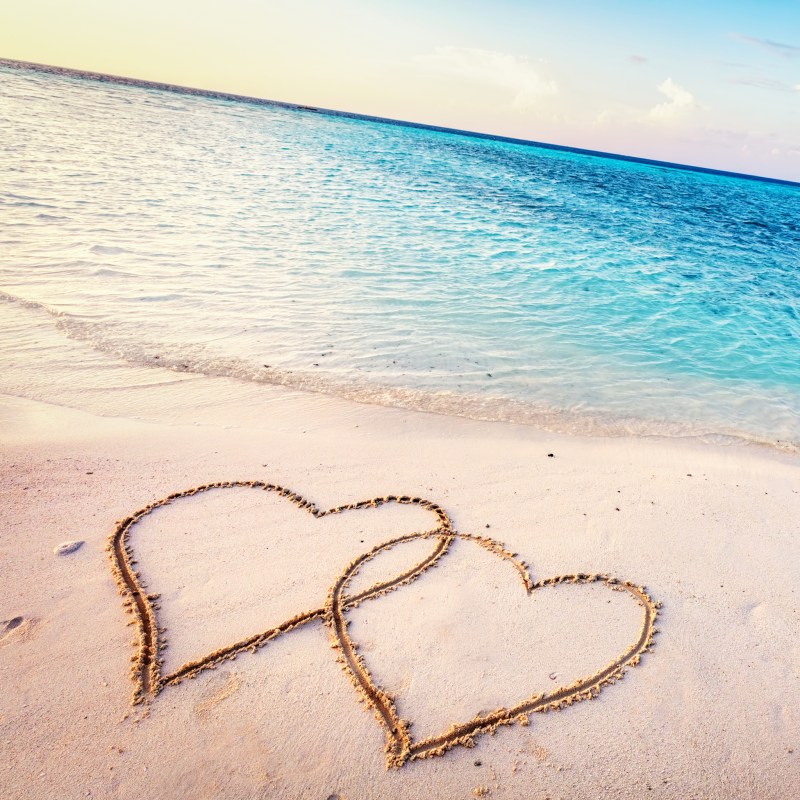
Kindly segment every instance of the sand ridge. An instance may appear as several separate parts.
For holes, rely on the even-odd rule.
[[[299,494],[279,485],[253,480],[205,484],[170,494],[118,522],[108,544],[114,575],[127,612],[133,615],[137,633],[131,671],[135,687],[131,703],[137,706],[156,697],[163,689],[248,651],[253,653],[275,638],[318,618],[328,626],[339,664],[385,731],[386,766],[397,768],[409,761],[441,755],[456,746],[474,747],[475,736],[517,723],[527,726],[529,713],[561,709],[579,701],[596,697],[603,688],[621,679],[628,668],[639,664],[642,654],[652,649],[659,604],[642,587],[605,574],[574,573],[533,581],[525,563],[495,539],[455,531],[447,513],[439,505],[419,497],[389,495],[322,510]],[[415,742],[410,733],[411,721],[399,718],[393,698],[376,684],[348,631],[347,611],[366,600],[375,598],[410,583],[439,562],[455,539],[471,542],[511,565],[529,596],[536,590],[561,585],[599,583],[614,591],[628,593],[643,609],[641,629],[636,641],[599,671],[549,692],[530,696],[522,701],[450,726],[446,731]],[[416,505],[434,513],[440,524],[432,530],[410,533],[379,544],[352,560],[331,587],[324,607],[300,612],[279,625],[216,650],[183,665],[168,675],[162,674],[165,629],[158,624],[159,595],[148,593],[139,572],[130,536],[138,521],[174,501],[215,490],[250,488],[278,494],[316,518],[391,503]],[[347,587],[366,563],[403,542],[433,539],[436,546],[427,556],[391,579],[379,582],[356,594],[346,595]]]

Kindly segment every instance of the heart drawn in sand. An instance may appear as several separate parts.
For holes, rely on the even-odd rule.
[[[596,696],[602,688],[619,680],[627,669],[638,664],[642,654],[651,648],[660,604],[654,603],[643,587],[603,574],[569,574],[532,582],[526,565],[494,539],[454,531],[447,513],[434,502],[411,496],[385,496],[323,510],[289,489],[259,481],[230,481],[204,485],[171,494],[119,522],[108,543],[114,574],[127,611],[133,615],[137,633],[137,651],[133,657],[134,705],[153,699],[163,690],[246,651],[255,652],[271,640],[316,619],[327,624],[338,661],[385,731],[387,767],[399,767],[408,761],[440,755],[457,745],[473,747],[475,736],[515,723],[527,725],[529,713],[555,710]],[[347,612],[366,600],[372,600],[411,583],[438,563],[456,539],[472,543],[512,566],[528,595],[542,589],[563,584],[598,584],[612,591],[627,593],[642,609],[641,627],[635,640],[623,652],[594,673],[554,690],[514,700],[511,705],[451,725],[447,730],[416,741],[410,734],[411,723],[399,717],[393,698],[375,681],[348,630]],[[382,542],[356,557],[333,583],[323,606],[298,612],[268,629],[226,645],[182,665],[168,674],[163,674],[164,629],[158,626],[158,594],[149,594],[137,569],[131,535],[137,525],[159,508],[198,494],[233,488],[254,489],[278,495],[316,518],[391,504],[414,505],[431,513],[437,524],[432,530],[410,533]],[[365,565],[394,547],[416,541],[432,543],[418,562],[404,567],[392,577],[365,588],[347,591]]]
[[[149,593],[139,570],[131,536],[136,527],[156,510],[193,496],[217,490],[254,489],[277,495],[317,519],[352,511],[371,509],[391,504],[416,506],[429,512],[435,527],[428,532],[433,538],[433,545],[429,553],[417,563],[394,576],[343,599],[345,607],[390,591],[413,579],[434,564],[447,548],[451,540],[446,534],[452,528],[447,514],[436,504],[418,497],[400,496],[380,497],[323,510],[289,489],[259,481],[231,481],[204,485],[172,494],[147,506],[119,523],[109,542],[113,571],[127,611],[133,615],[137,632],[138,648],[133,658],[132,675],[135,684],[133,702],[138,704],[160,693],[164,688],[196,675],[246,651],[254,652],[283,633],[325,616],[324,606],[298,611],[279,623],[184,663],[168,674],[164,674],[165,629],[160,626],[157,614],[160,595]],[[298,570],[302,564],[301,554],[297,553]]]
[[[413,722],[400,718],[393,698],[376,683],[348,630],[347,611],[355,606],[346,602],[348,584],[367,563],[389,549],[431,535],[427,533],[409,534],[380,544],[351,563],[334,584],[329,594],[326,612],[334,648],[339,651],[338,661],[359,693],[374,711],[376,718],[385,730],[387,766],[398,767],[411,760],[440,755],[457,745],[472,747],[477,734],[494,732],[498,727],[518,723],[526,726],[529,722],[528,713],[556,710],[582,700],[594,698],[602,688],[619,680],[627,668],[637,665],[643,652],[651,648],[659,605],[652,600],[643,587],[602,574],[569,574],[532,582],[525,564],[493,539],[450,531],[450,537],[474,543],[512,566],[529,597],[538,590],[563,584],[600,584],[610,590],[629,594],[642,608],[642,619],[637,638],[622,653],[595,672],[551,691],[522,698],[512,704],[452,725],[442,732],[415,742],[410,732]]]

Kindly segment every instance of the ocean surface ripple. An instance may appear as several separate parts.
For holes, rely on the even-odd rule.
[[[18,314],[45,315],[58,334],[133,365],[285,385],[375,402],[492,419],[510,419],[560,430],[749,438],[789,447],[800,445],[800,190],[795,187],[677,170],[353,119],[0,68],[0,320],[6,320],[5,350],[36,354]],[[8,391],[42,393],[17,376]]]

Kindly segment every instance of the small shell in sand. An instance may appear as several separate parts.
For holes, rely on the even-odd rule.
[[[80,549],[84,543],[84,541],[71,541],[58,544],[53,551],[55,555],[62,556],[68,555],[73,553]]]

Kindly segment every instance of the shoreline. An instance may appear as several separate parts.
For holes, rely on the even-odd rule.
[[[791,455],[800,454],[800,440],[768,439],[761,434],[711,422],[659,419],[608,412],[561,409],[512,398],[410,388],[363,381],[357,384],[338,376],[327,379],[308,373],[282,369],[256,370],[254,364],[208,359],[146,354],[147,347],[138,352],[124,352],[112,342],[93,341],[79,323],[39,302],[0,291],[0,301],[11,314],[10,323],[24,341],[36,337],[37,347],[18,354],[13,334],[0,350],[8,364],[0,386],[0,392],[110,416],[130,416],[149,421],[178,421],[198,412],[198,407],[213,409],[224,403],[238,403],[240,416],[244,406],[251,406],[253,413],[245,415],[251,424],[256,420],[258,406],[282,396],[329,398],[331,402],[464,419],[482,423],[520,425],[547,433],[615,439],[640,438],[645,440],[692,441],[713,446],[761,448]],[[34,374],[27,365],[34,360],[38,363]],[[136,413],[137,404],[149,411]],[[81,383],[76,385],[75,376],[80,373]],[[165,390],[164,384],[172,384],[172,391]],[[212,413],[212,422],[220,419]]]
[[[4,595],[0,601],[3,695],[0,699],[0,736],[7,748],[0,779],[14,799],[38,792],[101,797],[173,796],[390,798],[471,797],[484,789],[499,799],[540,796],[639,798],[651,787],[659,798],[780,798],[800,776],[800,712],[794,700],[800,668],[795,641],[800,554],[800,465],[795,457],[764,450],[639,439],[605,439],[552,434],[521,426],[354,404],[334,398],[276,390],[257,417],[240,396],[159,424],[106,416],[0,395],[0,490],[6,514],[2,542]],[[534,582],[566,574],[606,574],[641,585],[661,606],[654,652],[594,700],[519,721],[438,756],[386,770],[381,727],[362,705],[330,648],[327,624],[318,619],[162,692],[153,702],[131,708],[131,633],[105,547],[118,521],[166,496],[207,482],[261,480],[287,487],[323,509],[389,494],[426,498],[442,507],[458,532],[493,538],[524,561]],[[348,611],[348,631],[376,684],[388,692],[420,741],[472,718],[599,670],[636,637],[639,610],[618,594],[567,584],[541,590],[530,609],[511,568],[458,541],[434,566],[407,585]],[[218,490],[178,500],[144,519],[131,542],[149,590],[157,593],[169,639],[166,670],[325,603],[327,589],[358,554],[407,532],[433,527],[425,508],[385,507],[302,521],[292,505],[245,489]],[[355,592],[410,569],[431,547],[415,540],[379,555],[351,589]],[[86,543],[70,556],[54,556],[52,548],[71,539]]]

